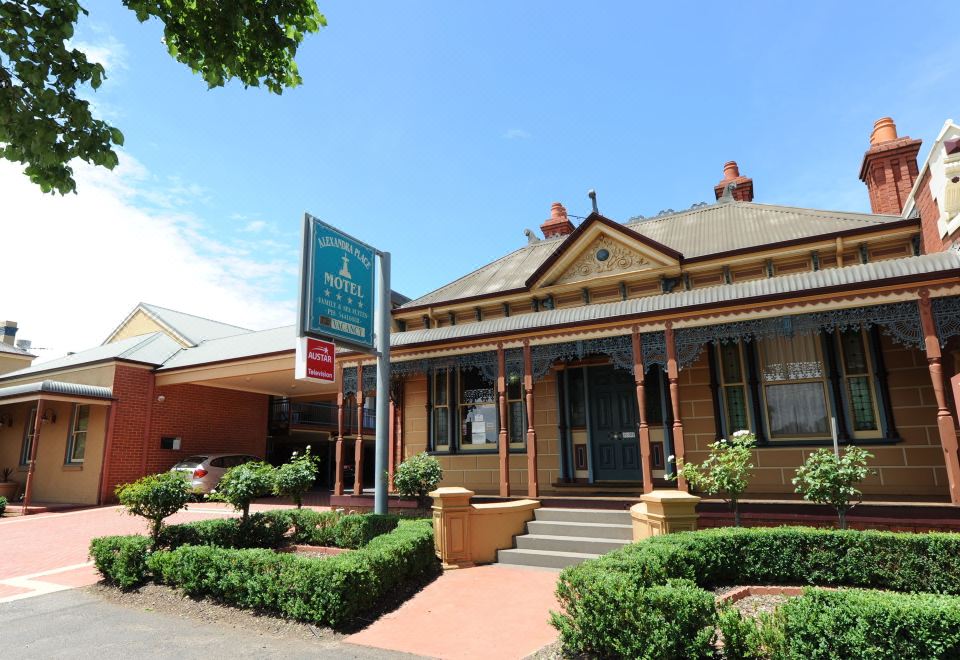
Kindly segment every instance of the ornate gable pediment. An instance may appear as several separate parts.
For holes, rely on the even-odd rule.
[[[647,271],[668,270],[676,268],[683,257],[680,253],[622,225],[594,213],[569,236],[556,250],[527,280],[527,285],[530,289],[585,282],[596,279],[627,277],[631,274]]]
[[[567,284],[615,274],[629,273],[658,267],[662,264],[653,264],[648,256],[606,234],[600,234],[576,255],[573,260],[552,284]]]

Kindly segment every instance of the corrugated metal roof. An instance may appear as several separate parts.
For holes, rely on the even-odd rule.
[[[129,360],[154,365],[162,364],[182,348],[179,344],[161,331],[129,338],[37,364],[27,368],[5,374],[0,379],[1,381],[41,372],[66,369],[111,359]]]
[[[841,231],[882,225],[888,222],[901,220],[901,216],[893,216],[819,210],[744,202],[717,203],[665,216],[629,221],[624,225],[632,230],[671,247],[683,254],[686,259],[804,238]]]
[[[204,341],[251,332],[249,329],[240,327],[145,303],[141,303],[137,306],[142,309],[156,320],[169,327],[194,346],[198,345]]]
[[[160,371],[236,359],[278,352],[295,350],[297,334],[296,326],[291,325],[272,329],[250,332],[234,336],[211,340],[192,348],[184,349],[165,362]]]
[[[490,334],[495,334],[653,313],[760,297],[784,295],[838,286],[849,286],[894,278],[960,269],[960,255],[954,249],[938,253],[762,279],[601,304],[595,304],[565,309],[545,311],[474,323],[396,333],[391,336],[391,345],[397,347],[423,343],[455,340]]]
[[[630,219],[624,226],[681,253],[685,259],[848,230],[882,225],[902,218],[893,216],[819,210],[745,202],[718,202],[713,204],[648,219]],[[525,246],[453,282],[409,302],[401,307],[406,308],[454,301],[464,298],[522,288],[527,280],[564,241],[563,237],[541,241]]]
[[[86,385],[49,380],[46,380],[0,388],[0,399],[33,394],[47,393],[88,398],[107,399],[112,399],[112,389],[106,387]]]
[[[35,357],[37,356],[26,350],[13,345],[8,344],[0,340],[0,353],[5,353],[23,356],[31,357]]]

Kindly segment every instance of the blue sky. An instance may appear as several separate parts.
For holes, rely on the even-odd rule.
[[[112,302],[127,310],[150,292],[156,303],[255,327],[277,324],[292,314],[302,216],[305,210],[393,254],[393,288],[416,297],[524,244],[523,228],[537,228],[557,200],[573,214],[587,215],[587,189],[597,188],[601,212],[616,220],[710,200],[726,159],[737,159],[743,174],[754,178],[756,201],[845,210],[870,210],[864,185],[856,178],[874,119],[892,115],[901,134],[932,141],[946,117],[960,118],[960,47],[949,3],[852,3],[585,3],[551,2],[419,3],[320,1],[330,25],[306,41],[297,58],[305,84],[279,97],[235,83],[215,91],[166,54],[157,22],[142,25],[116,0],[95,0],[75,39],[108,65],[108,80],[91,99],[126,136],[122,202],[147,219],[159,217],[189,245],[191,262],[209,261],[207,273],[224,287],[239,286],[238,304],[216,307],[180,288],[149,287]],[[114,316],[90,320],[102,336],[120,320]],[[120,185],[92,175],[80,185],[100,188]],[[29,317],[33,310],[27,302],[13,310]]]

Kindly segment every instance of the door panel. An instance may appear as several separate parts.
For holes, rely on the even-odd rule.
[[[610,366],[589,368],[590,440],[594,459],[594,479],[598,481],[611,480],[638,481],[642,478],[637,429],[637,411],[633,379],[629,373],[616,370]]]

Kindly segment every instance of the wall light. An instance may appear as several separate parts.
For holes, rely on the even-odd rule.
[[[165,400],[165,396],[161,394],[157,398],[157,402],[159,403],[163,403]]]

